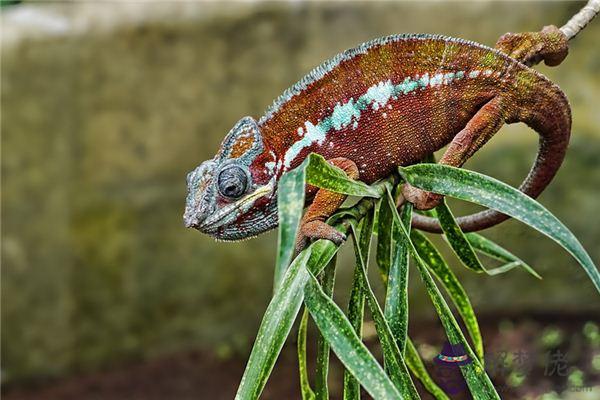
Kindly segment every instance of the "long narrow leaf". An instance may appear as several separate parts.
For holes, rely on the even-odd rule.
[[[298,333],[297,347],[300,383],[302,400],[315,400],[315,394],[310,386],[306,361],[306,343],[308,319],[309,314],[307,309],[305,308],[301,318]]]
[[[305,171],[315,157],[307,157],[298,172],[290,171],[289,184],[280,185],[278,189],[278,197],[287,199],[284,214],[286,232],[280,233],[278,258],[275,276],[275,288],[274,295],[263,318],[250,356],[236,395],[236,399],[255,399],[259,397],[273,368],[274,364],[289,333],[303,300],[304,288],[308,275],[304,267],[305,263],[314,274],[318,274],[340,248],[328,240],[319,240],[313,243],[287,267],[294,251],[297,223],[300,218],[304,204],[304,194],[306,182],[318,173],[318,168]],[[310,180],[311,184],[322,185],[328,189],[343,192],[348,187],[347,194],[379,197],[382,191],[351,180],[335,171],[334,167],[325,162],[318,167],[326,171],[334,169],[330,179]],[[358,209],[372,207],[372,202],[363,200],[354,207]],[[320,164],[319,156],[313,163]],[[338,228],[343,230],[341,224]]]
[[[359,338],[362,336],[362,330],[364,314],[364,295],[360,283],[360,272],[355,269],[354,274],[350,299],[348,310],[348,317],[350,322],[353,327],[355,332]],[[361,248],[370,249],[374,221],[375,207],[363,219],[361,223],[360,238]],[[360,398],[360,388],[357,380],[347,369],[344,373],[344,383],[343,396],[344,400],[355,400]],[[365,258],[365,265],[368,265],[369,252],[363,255]]]
[[[467,354],[471,359],[473,363],[464,365],[460,367],[461,371],[474,398],[479,399],[500,399],[498,394],[489,378],[467,342],[460,329],[449,308],[428,272],[425,264],[421,261],[417,261],[417,265],[426,287],[446,332],[446,334],[451,344],[462,344],[465,349]]]
[[[427,264],[422,260],[412,242],[410,242],[409,250],[415,261],[420,274],[444,328],[447,336],[451,344],[462,344],[467,354],[473,362],[460,367],[461,371],[474,398],[478,399],[500,399],[500,398],[484,369],[472,350],[461,331],[457,322],[440,292],[428,271]],[[393,208],[395,221],[401,229],[400,231],[406,240],[410,241],[409,235],[401,224],[397,210]],[[387,199],[392,205],[394,200],[388,194]]]
[[[493,276],[497,275],[502,274],[515,268],[522,266],[522,263],[519,261],[515,261],[513,262],[507,263],[495,268],[487,270],[488,275]]]
[[[389,280],[388,280],[384,313],[397,344],[401,351],[404,352],[406,342],[408,327],[408,284],[409,270],[408,243],[402,240],[394,239],[394,253],[389,273]],[[406,230],[410,232],[410,227],[412,215],[412,204],[406,203],[402,209],[401,220]],[[399,239],[398,227],[394,225],[394,237]]]
[[[480,273],[486,271],[461,229],[456,222],[455,218],[443,199],[439,205],[435,209],[441,227],[450,246],[453,250],[464,266],[476,272]]]
[[[455,305],[462,319],[473,342],[479,360],[483,360],[484,356],[483,342],[478,322],[476,316],[469,299],[465,291],[459,281],[442,256],[435,247],[424,235],[417,231],[411,232],[411,239],[419,255],[442,284]]]
[[[285,174],[280,178],[278,186],[278,220],[279,224],[278,237],[278,250],[276,264],[274,274],[274,293],[280,284],[284,273],[290,262],[295,248],[295,243],[297,235],[305,201],[305,168],[297,168]]]
[[[360,279],[360,283],[367,302],[375,323],[376,328],[383,352],[388,374],[396,387],[405,398],[412,399],[421,399],[411,379],[402,355],[383,313],[371,288],[366,273],[366,269],[362,253],[363,249],[360,248],[356,233],[353,225],[351,229],[353,234],[356,260],[356,267]]]
[[[315,381],[315,398],[319,400],[327,400],[329,397],[328,382],[329,356],[330,350],[329,345],[320,332],[317,334],[317,354],[316,359],[317,363]],[[325,268],[320,276],[321,283],[324,293],[331,297],[333,293],[335,279],[336,263],[336,259],[335,255]]]
[[[489,275],[493,276],[507,272],[523,264],[512,261],[499,267],[492,269],[486,269],[475,253],[475,248],[471,243],[467,235],[463,233],[446,203],[443,199],[442,202],[435,209],[440,224],[445,234],[445,238],[463,265],[476,272],[484,272]],[[524,269],[531,268],[527,266]]]
[[[431,394],[438,400],[450,400],[448,396],[444,392],[433,380],[427,371],[425,366],[418,352],[410,338],[407,338],[406,349],[404,355],[406,363],[411,371],[421,382],[427,391]]]
[[[378,191],[362,182],[348,178],[345,172],[329,163],[320,155],[312,153],[305,160],[300,168],[306,167],[306,175],[307,183],[317,187],[326,189],[334,192],[357,196],[375,197],[376,198],[381,197]]]
[[[354,375],[369,394],[375,399],[403,399],[380,365],[355,333],[354,329],[344,314],[328,295],[324,293],[314,275],[307,271],[310,277],[305,287],[305,303],[318,328],[328,341],[339,359],[350,372]]]
[[[295,242],[305,201],[305,188],[308,184],[336,192],[350,195],[372,197],[379,197],[380,193],[376,189],[361,182],[351,179],[340,169],[327,162],[322,156],[315,154],[310,154],[299,167],[287,172],[280,178],[277,191],[278,199],[278,217],[279,227],[278,250],[276,265],[274,273],[274,292],[280,283],[283,273],[289,264],[295,249]]]
[[[511,263],[517,262],[529,273],[539,279],[543,278],[530,266],[522,260],[510,252],[491,240],[477,233],[467,233],[465,236],[473,248],[477,251],[488,256],[504,262]],[[488,270],[488,273],[492,274],[494,270]]]
[[[362,330],[364,314],[364,296],[361,289],[359,279],[355,270],[348,309],[348,317],[352,327],[359,338],[362,338]],[[349,370],[344,370],[343,400],[355,400],[360,399],[360,389],[359,382]]]
[[[320,273],[340,247],[327,240],[319,240],[311,245],[297,256],[285,273],[280,286],[275,293],[268,306],[262,321],[247,364],[235,398],[240,399],[257,399],[262,391],[285,341],[289,334],[303,301],[305,283],[308,279],[307,266],[314,273]]]
[[[311,255],[311,247],[301,253],[290,266],[286,272],[280,285],[272,299],[266,311],[261,324],[245,371],[236,395],[236,399],[257,399],[261,393],[293,324],[302,302],[302,295],[304,286],[308,278],[305,267]]]
[[[392,260],[392,235],[394,227],[391,208],[387,201],[381,201],[378,208],[377,233],[376,261],[382,278],[385,284],[387,284],[390,267]]]
[[[400,173],[407,182],[422,189],[454,197],[479,204],[494,209],[517,219],[532,227],[554,240],[569,252],[579,263],[590,277],[597,290],[600,292],[600,273],[591,258],[577,239],[568,228],[545,208],[533,199],[514,188],[495,179],[467,170],[435,164],[420,164],[400,169]]]

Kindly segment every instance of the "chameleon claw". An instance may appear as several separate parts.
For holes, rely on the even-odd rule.
[[[347,236],[321,220],[316,220],[305,223],[301,226],[297,241],[296,242],[296,251],[299,252],[307,245],[309,239],[324,239],[329,240],[339,246],[346,241]]]

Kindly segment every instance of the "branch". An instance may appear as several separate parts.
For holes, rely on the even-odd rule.
[[[587,4],[575,15],[564,25],[559,30],[570,40],[576,36],[600,11],[600,0],[589,0]]]

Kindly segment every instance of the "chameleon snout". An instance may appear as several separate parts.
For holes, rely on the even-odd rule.
[[[203,223],[207,218],[209,214],[203,207],[199,207],[194,205],[186,206],[184,214],[184,224],[186,228],[192,228],[196,229],[201,230],[203,226]]]
[[[189,173],[187,179],[187,195],[184,214],[183,218],[185,227],[201,230],[204,222],[212,212],[214,207],[210,206],[214,197],[213,190],[210,184],[212,180],[212,173],[216,164],[211,160],[203,163],[198,167]]]
[[[186,228],[190,228],[199,229],[201,225],[202,221],[206,220],[206,215],[202,215],[197,213],[194,211],[190,211],[186,210],[184,214],[184,225]]]

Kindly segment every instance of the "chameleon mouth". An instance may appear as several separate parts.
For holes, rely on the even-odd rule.
[[[245,213],[252,208],[256,200],[272,192],[273,188],[273,183],[271,182],[268,184],[257,188],[254,192],[247,195],[239,200],[220,209],[206,218],[198,225],[197,229],[206,233],[214,233],[218,228],[231,223],[235,221],[240,215]]]

